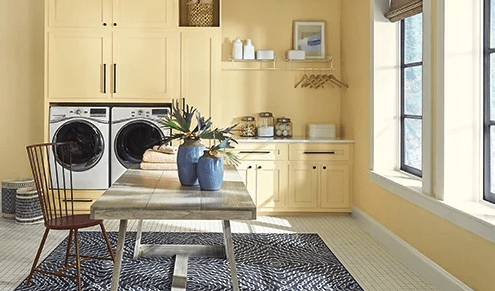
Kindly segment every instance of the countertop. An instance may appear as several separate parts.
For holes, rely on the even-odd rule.
[[[290,138],[270,137],[234,137],[238,142],[247,143],[354,143],[354,140],[349,140],[337,138],[332,139],[324,138],[309,138],[305,136],[295,136]]]

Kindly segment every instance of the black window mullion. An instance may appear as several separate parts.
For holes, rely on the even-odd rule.
[[[405,164],[405,119],[411,119],[422,120],[422,116],[418,115],[410,114],[405,114],[405,72],[407,68],[411,68],[415,67],[422,66],[423,62],[422,61],[410,63],[405,63],[405,21],[401,19],[400,26],[400,75],[400,80],[401,84],[400,93],[400,155],[400,169],[414,175],[421,177],[422,175],[422,170],[413,167]]]
[[[491,156],[491,147],[490,143],[491,139],[491,127],[495,125],[495,121],[492,121],[490,112],[491,110],[491,69],[490,58],[493,53],[495,53],[495,48],[490,48],[491,38],[490,40],[491,6],[491,0],[484,0],[484,30],[483,35],[484,54],[483,58],[484,70],[483,92],[484,96],[483,105],[483,118],[484,122],[483,127],[483,199],[495,203],[495,195],[491,190],[492,179],[491,178],[491,161],[494,157]]]

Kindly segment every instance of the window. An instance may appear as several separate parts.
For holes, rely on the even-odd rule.
[[[401,50],[400,54],[401,56],[401,98],[400,105],[401,109],[400,120],[400,169],[407,172],[420,177],[422,176],[422,93],[423,89],[422,82],[423,56],[422,52],[423,38],[422,26],[423,27],[422,13],[409,17],[401,21],[401,38],[400,42]]]
[[[484,113],[483,140],[484,146],[483,161],[484,175],[483,196],[485,200],[495,203],[495,111],[492,109],[495,104],[495,0],[485,0],[484,21],[484,85]]]

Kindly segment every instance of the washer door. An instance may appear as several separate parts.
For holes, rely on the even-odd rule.
[[[71,160],[67,152],[57,151],[55,155],[57,162],[67,168],[72,163],[72,170],[79,172],[86,171],[94,167],[99,162],[103,155],[104,151],[104,139],[100,130],[92,124],[84,120],[76,120],[74,121],[70,121],[60,126],[54,134],[52,142],[67,142],[71,141],[70,152],[72,156]]]
[[[141,163],[144,152],[155,145],[159,145],[164,138],[164,134],[159,127],[149,122],[141,120],[142,121],[135,121],[128,123],[122,127],[115,137],[115,145],[114,147],[116,156],[120,163],[126,168],[128,168],[132,165]]]

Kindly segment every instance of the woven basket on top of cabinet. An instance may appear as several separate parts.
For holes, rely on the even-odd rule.
[[[195,4],[188,4],[188,16],[189,26],[212,26],[213,22],[213,5],[204,3],[199,3]]]

